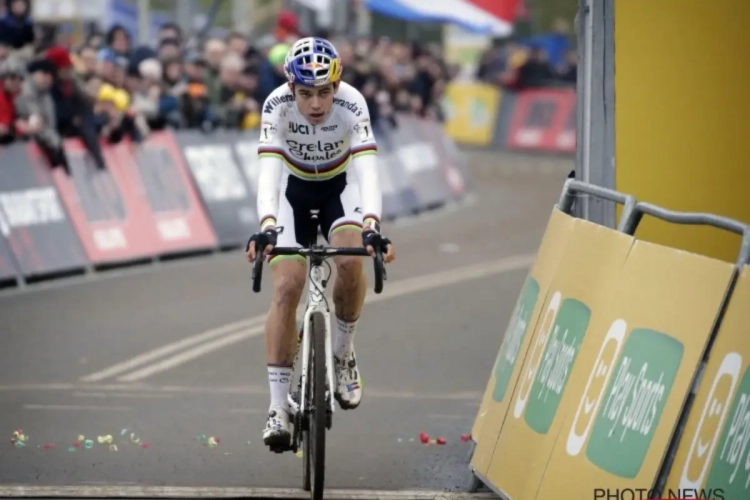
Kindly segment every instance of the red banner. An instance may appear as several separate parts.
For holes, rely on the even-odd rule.
[[[148,208],[141,203],[119,165],[120,151],[127,146],[120,144],[103,148],[107,169],[102,171],[97,169],[83,145],[77,140],[66,140],[65,147],[72,174],[69,178],[60,168],[53,171],[53,179],[90,261],[97,265],[141,260],[157,254],[156,240],[153,236],[153,225],[143,222],[151,220]]]
[[[147,207],[155,232],[154,240],[158,246],[159,255],[215,248],[218,242],[183,159],[182,155],[171,132],[155,132],[143,144],[119,149],[118,163],[122,169],[123,176],[141,205]]]
[[[534,89],[521,92],[518,97],[511,122],[508,143],[509,150],[557,152],[568,153],[575,150],[575,127],[572,130],[573,141],[571,145],[570,117],[573,113],[573,125],[575,125],[575,92],[568,89]]]

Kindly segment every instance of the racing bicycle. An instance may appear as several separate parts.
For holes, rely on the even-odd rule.
[[[270,255],[300,255],[308,258],[310,279],[307,304],[302,323],[302,336],[300,342],[302,351],[300,375],[297,386],[297,392],[288,396],[293,426],[291,441],[286,448],[271,450],[280,453],[291,450],[296,454],[301,444],[303,463],[303,489],[310,492],[312,500],[322,500],[324,491],[326,440],[326,430],[331,430],[334,405],[332,395],[336,387],[332,348],[330,307],[325,292],[331,273],[331,267],[326,258],[338,256],[369,256],[365,248],[328,247],[316,244],[318,237],[318,211],[310,211],[314,233],[313,243],[308,248],[284,247],[274,247]],[[377,247],[374,259],[374,291],[378,294],[382,292],[384,282],[387,278],[381,249]],[[253,270],[253,291],[257,293],[261,288],[263,258],[260,254],[256,259]]]

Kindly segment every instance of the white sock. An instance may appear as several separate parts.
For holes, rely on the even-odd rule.
[[[268,372],[268,376],[271,398],[269,409],[275,407],[280,407],[287,408],[288,404],[287,395],[288,395],[293,371],[293,367],[277,366],[269,365],[267,368]]]
[[[352,350],[354,337],[356,329],[357,321],[351,322],[346,322],[336,317],[337,326],[336,345],[335,343],[334,354],[339,358],[343,357],[343,355]]]

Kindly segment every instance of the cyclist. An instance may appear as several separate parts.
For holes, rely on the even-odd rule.
[[[257,207],[261,229],[249,239],[247,247],[248,261],[267,257],[273,246],[306,247],[311,244],[310,210],[317,209],[322,234],[332,246],[351,247],[362,245],[374,256],[376,247],[383,250],[385,263],[395,258],[392,242],[380,235],[381,194],[376,154],[377,148],[365,99],[355,88],[340,80],[342,67],[336,48],[326,39],[309,37],[295,42],[287,54],[284,65],[288,83],[277,88],[264,102],[261,119]],[[263,435],[265,444],[273,448],[284,447],[290,440],[288,395],[297,345],[296,311],[307,277],[306,260],[300,256],[272,256],[268,261],[272,269],[273,295],[266,326],[266,349],[271,400],[267,422]],[[357,408],[362,399],[362,382],[353,345],[354,336],[367,288],[362,257],[335,257],[337,273],[333,294],[337,327],[334,333],[334,363],[338,382],[334,392],[340,407],[345,410]]]

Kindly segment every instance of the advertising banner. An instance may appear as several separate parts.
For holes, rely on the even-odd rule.
[[[445,131],[452,139],[461,144],[483,147],[490,146],[493,138],[496,121],[501,99],[501,93],[498,87],[483,83],[467,82],[452,82],[447,86],[443,102],[447,117],[445,125]]]
[[[513,150],[528,150],[554,152],[558,152],[558,131],[562,130],[564,122],[569,116],[568,111],[573,90],[561,89],[534,89],[521,92],[517,98],[508,138],[508,149]]]
[[[570,376],[579,365],[581,351],[587,346],[598,341],[596,331],[589,326],[604,313],[603,309],[615,292],[619,277],[633,242],[633,237],[577,218],[559,259],[546,296],[539,301],[543,303],[540,317],[530,335],[531,341],[526,355],[523,359],[516,389],[510,399],[508,411],[486,476],[489,481],[500,486],[505,494],[513,498],[534,498],[536,485],[544,478],[545,468],[566,415],[565,401],[575,399],[582,391],[572,383]]]
[[[123,147],[119,149],[121,160],[119,164],[141,202],[147,204],[151,214],[151,219],[155,225],[159,255],[164,255],[182,252],[210,249],[217,246],[216,237],[193,184],[179,148],[170,132],[155,132],[141,145],[129,148]],[[132,151],[132,155],[126,154]],[[129,155],[131,161],[127,161]]]
[[[21,277],[21,273],[16,267],[12,253],[5,238],[5,233],[8,232],[6,224],[3,218],[2,212],[0,209],[0,284],[6,284],[15,282]]]
[[[188,167],[211,221],[212,225],[222,247],[241,245],[245,243],[250,234],[257,230],[256,197],[240,167],[234,153],[233,142],[228,134],[219,131],[209,137],[200,132],[180,132],[174,135],[180,145]]]
[[[696,395],[667,483],[668,492],[682,492],[684,497],[689,498],[685,492],[696,492],[692,498],[709,498],[721,500],[743,499],[750,498],[750,341],[747,336],[750,331],[750,268],[745,267],[741,273],[727,308]]]
[[[503,335],[498,331],[501,343],[495,365],[486,388],[479,412],[472,430],[472,437],[478,445],[471,459],[471,467],[481,475],[486,476],[501,431],[521,373],[521,366],[532,341],[530,333],[534,331],[548,293],[549,287],[556,274],[560,261],[574,231],[576,219],[555,208],[551,214],[534,263],[516,304],[514,312],[507,324],[505,318],[498,318],[498,323],[507,325]]]
[[[0,148],[0,230],[9,250],[13,255],[13,259],[0,258],[18,266],[23,276],[32,278],[85,269],[88,263],[80,242],[53,183],[49,167],[44,164],[35,146],[17,144]]]
[[[99,170],[79,140],[70,139],[65,141],[65,148],[71,170],[71,177],[58,170],[54,172],[54,181],[90,262],[96,265],[122,263],[150,258],[157,254],[156,242],[153,236],[153,229],[149,221],[147,209],[136,196],[127,178],[123,177],[119,164],[120,158],[119,149],[126,147],[122,144],[103,148],[107,170]]]
[[[596,488],[621,489],[648,489],[654,484],[702,357],[722,300],[727,290],[733,269],[731,264],[653,244],[636,239],[616,280],[604,275],[600,279],[609,281],[615,292],[602,296],[592,302],[591,328],[598,335],[586,336],[570,375],[569,390],[561,404],[560,414],[565,418],[549,461],[539,456],[547,466],[545,471],[529,474],[526,492],[540,500],[558,499],[562,490],[572,498],[591,498]],[[611,230],[600,228],[602,234]]]
[[[555,143],[558,151],[562,153],[566,153],[575,154],[576,150],[576,124],[577,120],[576,97],[575,93],[567,93],[561,97],[562,104],[564,111],[564,118],[560,127],[556,131],[556,139]]]

